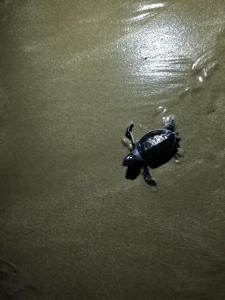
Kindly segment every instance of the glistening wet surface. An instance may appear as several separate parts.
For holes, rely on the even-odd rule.
[[[224,186],[225,178],[224,168],[225,148],[224,128],[225,114],[224,98],[225,86],[225,39],[224,22],[225,0],[173,1],[62,1],[58,0],[20,1],[0,1],[1,18],[0,29],[0,188],[0,298],[5,299],[18,299],[139,300],[188,300],[221,300],[225,298]],[[172,161],[153,172],[158,184],[158,191],[154,191],[144,183],[141,177],[134,181],[125,180],[121,160],[127,153],[120,141],[130,120],[135,122],[134,134],[138,138],[149,130],[163,126],[162,118],[169,114],[176,114],[184,155],[179,165]]]

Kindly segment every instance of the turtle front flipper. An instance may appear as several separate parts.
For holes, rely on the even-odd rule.
[[[144,166],[143,171],[143,177],[145,181],[148,185],[156,187],[157,185],[157,183],[155,179],[153,178],[151,173],[148,167],[149,166]]]
[[[132,151],[133,150],[133,146],[131,142],[128,138],[125,137],[121,139],[122,145],[126,147],[129,151]]]
[[[127,128],[125,132],[125,137],[121,139],[122,144],[131,151],[133,150],[136,144],[134,137],[132,133],[133,127],[134,127],[134,123],[132,121],[129,126]]]
[[[129,140],[130,140],[131,143],[134,149],[135,146],[135,140],[132,132],[134,125],[134,124],[132,121],[131,123],[127,128],[125,133],[125,137]]]

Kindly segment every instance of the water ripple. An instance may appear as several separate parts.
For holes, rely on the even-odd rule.
[[[155,9],[161,8],[169,5],[167,4],[169,3],[153,3],[155,4],[150,4],[141,6],[139,10],[137,11],[143,11]]]
[[[138,6],[133,9],[133,13],[131,13],[135,16],[130,17],[126,22],[133,23],[144,20],[145,19],[148,17],[154,17],[157,13],[158,15],[159,9],[161,12],[161,9],[167,7],[168,5],[168,3],[163,2],[161,3],[143,4],[139,4]]]
[[[192,65],[192,72],[199,82],[203,82],[205,79],[209,77],[218,64],[216,60],[215,54],[215,50],[213,49],[209,49],[211,50],[206,51],[196,59]]]

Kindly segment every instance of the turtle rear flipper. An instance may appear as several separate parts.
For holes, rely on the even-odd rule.
[[[170,131],[175,132],[176,126],[176,120],[174,115],[170,115],[164,118],[164,128],[168,130],[172,130]]]

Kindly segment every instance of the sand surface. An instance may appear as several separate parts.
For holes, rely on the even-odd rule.
[[[174,0],[162,2],[156,1],[119,0],[77,1],[67,0],[0,0],[0,299],[25,300],[225,300],[225,79],[225,0]],[[128,152],[120,143],[126,127],[132,119],[135,123],[134,135],[138,138],[151,129],[161,127],[163,115],[176,114],[184,155],[179,165],[172,161],[153,172],[158,182],[157,192],[146,185],[141,177],[134,181],[125,180],[121,160]]]

